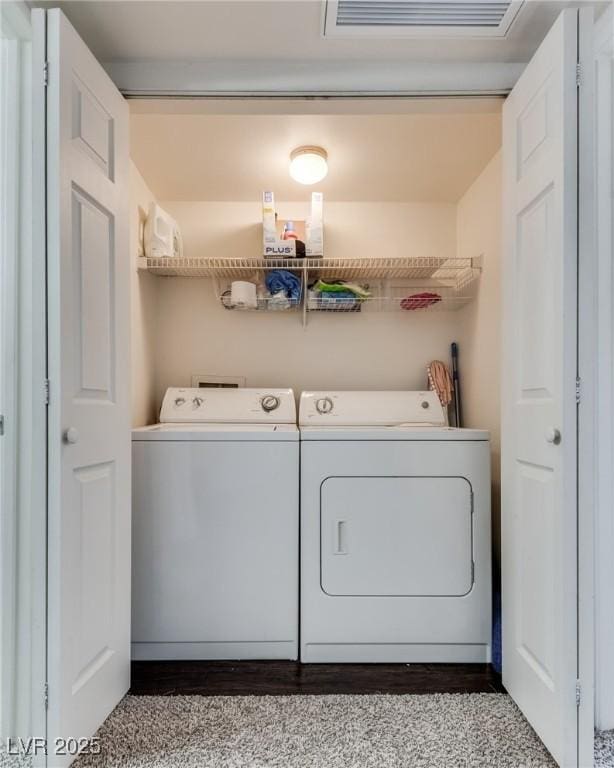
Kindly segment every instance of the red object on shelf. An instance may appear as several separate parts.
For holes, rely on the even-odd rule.
[[[414,310],[427,308],[441,301],[442,297],[438,293],[422,292],[408,296],[402,299],[400,303],[401,308],[405,310]]]

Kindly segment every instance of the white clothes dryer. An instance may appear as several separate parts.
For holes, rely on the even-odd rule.
[[[307,662],[489,662],[491,637],[491,513],[489,434],[483,430],[447,428],[441,403],[433,392],[337,392],[303,392],[300,403],[301,479],[301,660]]]

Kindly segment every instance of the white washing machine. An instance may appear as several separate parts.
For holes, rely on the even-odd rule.
[[[170,389],[166,392],[158,425],[133,430],[133,556],[132,651],[134,659],[296,659],[298,654],[299,488],[299,448],[295,400],[291,390],[263,389]]]
[[[302,662],[486,662],[490,660],[491,631],[490,436],[482,430],[447,428],[441,403],[433,392],[343,392],[303,392],[300,403],[299,420],[301,436],[301,657]]]

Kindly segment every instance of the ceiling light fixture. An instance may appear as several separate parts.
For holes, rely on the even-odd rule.
[[[290,158],[290,165],[289,169],[290,175],[295,181],[305,185],[310,185],[315,184],[324,179],[328,172],[327,153],[323,148],[315,146],[302,146],[292,151]]]

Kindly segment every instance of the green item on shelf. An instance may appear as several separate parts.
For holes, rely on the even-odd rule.
[[[314,284],[313,289],[322,293],[331,293],[346,292],[348,291],[354,294],[359,298],[368,298],[371,294],[369,290],[363,286],[352,282],[338,281],[327,283],[320,279]]]

